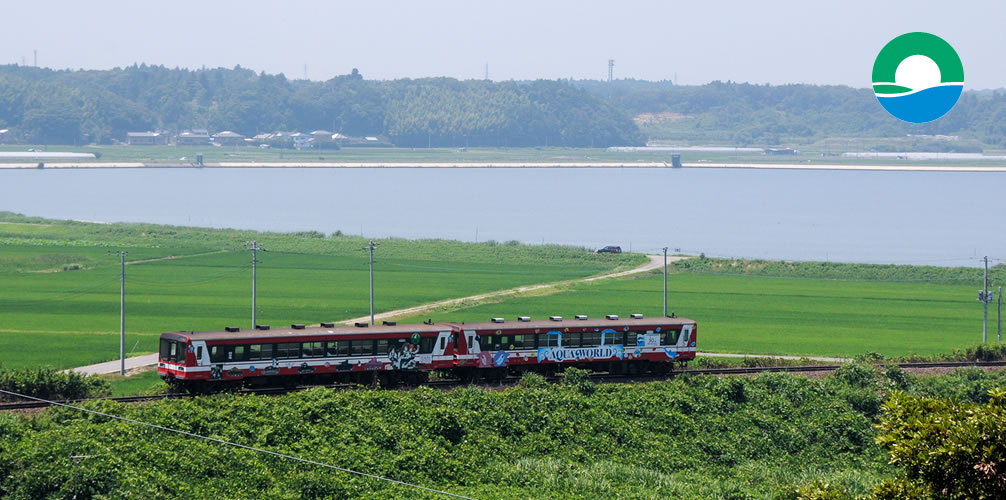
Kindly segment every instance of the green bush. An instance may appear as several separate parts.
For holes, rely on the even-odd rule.
[[[884,413],[879,426],[880,433],[876,441],[887,449],[892,463],[900,466],[903,475],[898,481],[881,484],[876,491],[879,498],[891,498],[907,491],[918,492],[939,492],[939,496],[952,499],[1006,498],[1006,440],[1002,434],[1006,424],[1006,390],[994,389],[989,392],[989,404],[962,403],[943,399],[922,398],[896,393],[884,406]]]
[[[110,391],[109,383],[97,377],[81,375],[75,372],[59,372],[49,368],[39,368],[37,369],[16,369],[12,370],[0,369],[0,389],[45,399],[80,399],[107,395]],[[13,401],[23,401],[23,398],[0,393],[0,400]]]
[[[572,367],[567,367],[562,373],[562,385],[572,388],[584,395],[588,396],[592,394],[597,390],[597,386],[590,378],[591,371],[589,370]]]
[[[550,384],[545,377],[540,374],[533,372],[524,372],[519,383],[520,387],[528,389],[543,389],[549,387]]]

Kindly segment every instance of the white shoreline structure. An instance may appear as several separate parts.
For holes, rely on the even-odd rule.
[[[408,162],[231,162],[207,163],[201,166],[191,164],[173,163],[111,162],[45,162],[41,168],[38,163],[0,163],[0,169],[98,169],[121,168],[209,168],[347,168],[370,169],[419,168],[494,168],[498,169],[539,168],[559,169],[564,168],[586,169],[597,168],[648,168],[673,169],[668,162]],[[1004,165],[883,165],[806,163],[781,163],[699,162],[682,165],[683,169],[701,168],[740,169],[820,170],[874,171],[980,172],[1006,172],[1006,157],[1003,157]]]

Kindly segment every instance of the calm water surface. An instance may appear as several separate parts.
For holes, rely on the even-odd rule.
[[[976,256],[1006,257],[1006,236],[997,204],[1006,186],[1006,174],[982,173],[684,169],[248,169],[29,170],[0,172],[0,209],[38,216],[112,222],[122,221],[286,231],[317,230],[329,233],[337,230],[374,237],[390,236],[561,243],[590,246],[618,245],[638,251],[656,251],[666,245],[686,252],[722,256],[888,263],[928,263],[942,265],[977,265]]]

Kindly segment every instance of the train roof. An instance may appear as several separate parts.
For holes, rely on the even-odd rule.
[[[577,328],[622,327],[637,325],[641,326],[654,325],[678,325],[695,324],[694,320],[682,317],[668,318],[655,317],[645,318],[620,317],[619,319],[607,319],[602,317],[583,320],[573,319],[566,319],[555,321],[550,319],[530,321],[506,320],[502,323],[496,322],[454,323],[459,329],[474,329],[478,330],[489,329],[493,330],[502,329],[554,329]]]
[[[353,326],[317,327],[306,327],[302,329],[290,327],[261,330],[243,329],[233,332],[224,330],[218,331],[193,331],[165,332],[165,335],[179,335],[194,340],[231,340],[245,338],[279,338],[288,336],[300,338],[312,336],[321,336],[347,334],[367,334],[372,335],[402,333],[432,333],[452,330],[453,325],[440,323],[431,325],[425,324],[377,325],[362,327]]]

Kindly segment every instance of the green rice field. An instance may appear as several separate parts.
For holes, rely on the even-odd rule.
[[[944,353],[981,342],[982,310],[974,295],[978,285],[862,280],[847,280],[708,274],[677,272],[669,276],[669,311],[698,321],[698,347],[700,351],[729,353],[849,357],[874,351],[889,356]],[[662,312],[662,276],[658,273],[635,279],[618,279],[575,285],[558,294],[536,297],[525,297],[442,313],[436,320],[465,321],[487,321],[492,315],[510,320],[521,314],[541,319],[551,315],[570,317],[578,313],[600,318],[606,314],[660,316]],[[994,304],[990,311],[990,338],[995,341]],[[405,322],[420,318],[402,318]]]
[[[239,232],[124,224],[54,224],[10,221],[0,225],[0,366],[13,367],[48,365],[61,369],[118,358],[119,341],[119,260],[107,253],[122,248],[129,252],[126,270],[126,352],[154,352],[158,335],[165,331],[220,329],[229,325],[251,327],[251,257],[240,242],[257,238],[269,250],[258,254],[257,323],[275,325],[343,320],[369,314],[369,269],[365,241],[360,237]],[[569,279],[637,265],[643,258],[639,255],[599,256],[589,250],[569,247],[388,239],[379,241],[375,266],[375,308],[378,312],[523,285]]]

